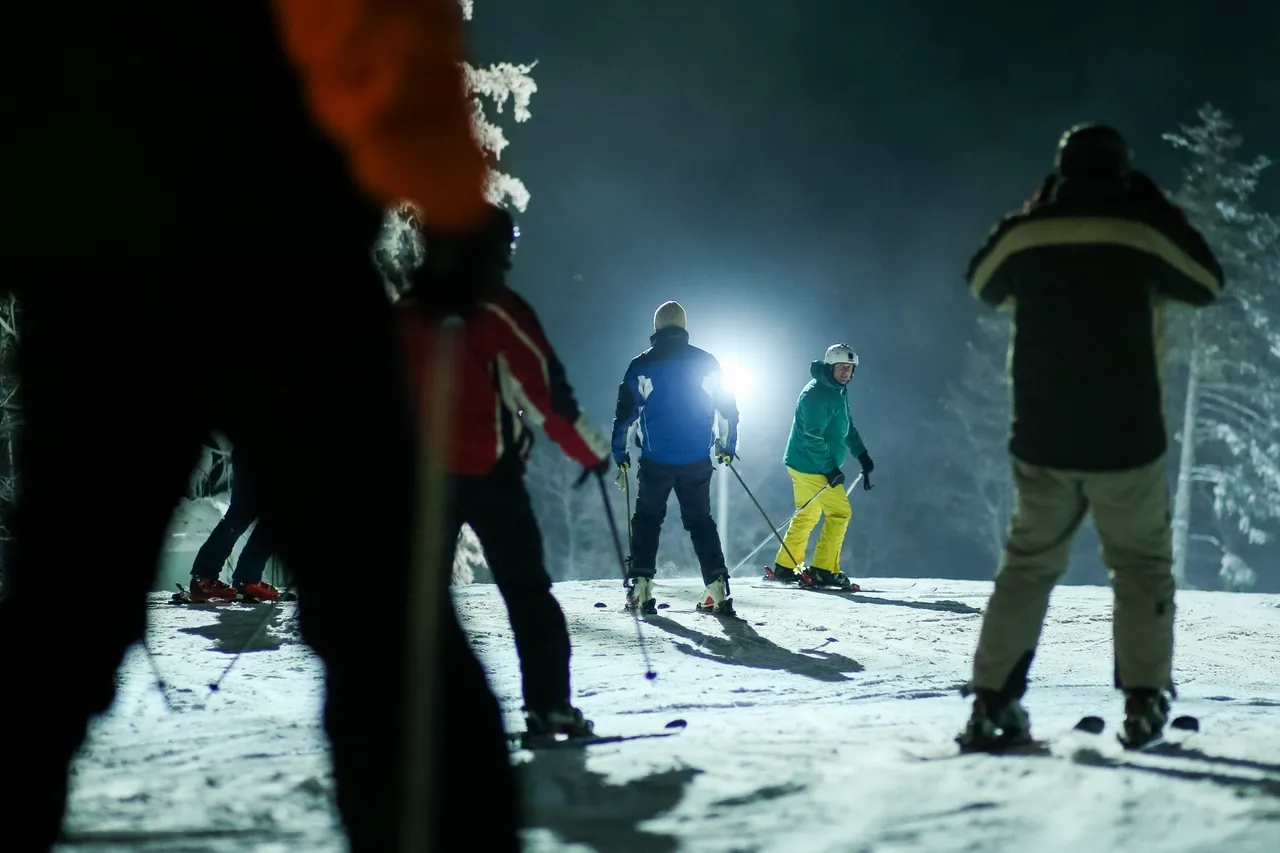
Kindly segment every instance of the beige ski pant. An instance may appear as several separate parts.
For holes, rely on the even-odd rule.
[[[1072,541],[1087,512],[1092,511],[1114,592],[1113,630],[1117,687],[1171,689],[1175,581],[1173,575],[1167,486],[1163,458],[1135,469],[1113,472],[1064,471],[1036,466],[1014,459],[1015,507],[992,594],[986,610],[973,668],[972,688],[1008,691],[1020,696],[1026,687],[1026,672],[1039,639],[1052,589],[1066,571]]]

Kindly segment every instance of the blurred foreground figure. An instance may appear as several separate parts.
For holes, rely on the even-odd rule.
[[[58,835],[65,807],[68,767],[92,716],[109,708],[122,655],[145,632],[147,593],[167,524],[208,431],[219,430],[231,439],[250,474],[265,533],[299,583],[302,631],[326,665],[325,726],[332,744],[337,802],[355,853],[397,850],[405,745],[406,609],[395,594],[386,605],[351,600],[353,583],[400,591],[408,585],[415,490],[415,442],[391,310],[369,256],[385,204],[410,198],[433,228],[463,236],[484,222],[483,159],[471,136],[461,73],[461,19],[456,0],[189,0],[128,5],[81,2],[31,7],[23,16],[25,35],[2,54],[7,112],[18,120],[0,140],[6,219],[0,235],[0,280],[18,293],[24,313],[19,367],[26,425],[21,450],[22,484],[6,600],[0,604],[1,730],[10,738],[0,771],[5,800],[1,847],[10,852],[47,850]],[[437,851],[462,832],[475,850],[518,850],[514,784],[497,705],[444,597],[439,597],[439,700],[435,715],[450,736],[436,739],[436,802],[410,809],[429,816]],[[90,446],[119,448],[104,500],[85,494],[84,452]],[[58,637],[49,638],[49,593],[58,587],[87,593],[59,596]],[[101,576],[113,579],[109,603],[90,593]],[[483,795],[441,779],[483,778]],[[101,552],[75,550],[75,542],[112,542]]]
[[[442,538],[447,566],[453,563],[458,535],[464,523],[473,529],[507,608],[521,667],[527,746],[559,737],[586,737],[594,727],[571,702],[570,675],[571,644],[563,611],[553,594],[544,561],[542,537],[524,481],[525,465],[535,437],[529,425],[540,423],[569,458],[589,472],[603,473],[611,467],[609,443],[581,409],[564,370],[532,307],[505,284],[518,232],[509,214],[499,207],[490,208],[488,238],[469,253],[453,252],[454,241],[428,230],[421,231],[426,263],[410,276],[415,285],[400,301],[399,318],[413,390],[423,389],[427,373],[435,368],[440,323],[449,314],[465,320],[461,343],[466,355],[455,360],[453,405],[447,461],[450,515]],[[447,262],[470,255],[470,266]]]
[[[966,277],[975,298],[1013,312],[1016,332],[1012,344],[1013,419],[1010,448],[1016,492],[1014,514],[984,620],[968,692],[976,694],[968,727],[957,739],[963,749],[988,750],[1030,739],[1029,719],[1021,704],[1052,589],[1066,571],[1072,540],[1087,512],[1092,511],[1114,587],[1115,679],[1125,696],[1124,742],[1134,748],[1161,736],[1170,712],[1175,588],[1164,459],[1167,443],[1162,407],[1162,311],[1169,300],[1200,307],[1215,301],[1224,286],[1222,269],[1202,237],[1148,177],[1130,168],[1128,146],[1118,132],[1106,126],[1080,125],[1062,136],[1054,171],[1025,209],[1002,220],[971,262]]]

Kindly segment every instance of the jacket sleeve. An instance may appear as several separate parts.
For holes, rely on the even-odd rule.
[[[1015,277],[1006,261],[1006,255],[997,249],[1007,235],[1023,221],[1020,215],[1013,214],[1003,218],[991,231],[985,243],[970,260],[965,277],[973,296],[990,305],[997,307],[1005,307],[1014,295]]]
[[[1167,199],[1158,186],[1143,173],[1136,172],[1131,176],[1130,190],[1148,209],[1147,223],[1163,238],[1155,242],[1150,253],[1162,261],[1163,274],[1156,279],[1156,290],[1161,296],[1196,306],[1211,304],[1220,296],[1225,284],[1223,269],[1203,236],[1188,220],[1183,210]]]
[[[636,363],[634,359],[629,366],[619,387],[612,432],[612,454],[615,462],[620,465],[628,453],[626,442],[628,432],[639,416],[641,405],[636,370]]]
[[[304,97],[317,123],[345,153],[350,171],[361,188],[385,206],[409,199],[421,209],[425,225],[446,230],[466,230],[484,221],[485,160],[471,130],[472,108],[466,97],[463,68],[463,23],[458,0],[273,0],[283,48],[299,75]]]
[[[550,344],[532,308],[509,290],[494,301],[482,303],[482,307],[496,316],[495,333],[499,350],[523,406],[525,417],[534,423],[541,423],[549,436],[561,447],[567,456],[585,467],[594,467],[608,456],[608,447],[603,435],[591,424],[577,402],[562,365]]]
[[[822,399],[820,394],[812,393],[803,393],[798,401],[795,417],[795,433],[806,457],[822,464],[825,472],[837,467],[827,432],[832,418],[832,412]]]
[[[709,363],[707,376],[705,380],[705,388],[711,399],[716,415],[716,440],[731,456],[736,454],[738,434],[739,413],[735,397],[724,385],[722,368],[713,356],[708,355]]]

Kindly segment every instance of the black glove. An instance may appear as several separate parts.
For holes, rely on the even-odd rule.
[[[835,487],[841,485],[845,482],[845,474],[838,468],[828,471],[824,476],[826,477],[829,487]]]
[[[604,475],[610,471],[613,466],[610,457],[606,456],[594,465],[589,467],[585,467],[581,475],[575,483],[575,488],[581,486],[593,475],[603,478]]]
[[[864,490],[870,490],[872,487],[870,480],[870,475],[874,468],[874,463],[869,454],[865,451],[857,456],[861,467],[863,478],[863,486]]]

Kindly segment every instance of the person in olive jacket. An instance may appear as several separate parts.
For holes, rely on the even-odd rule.
[[[1114,127],[1084,123],[1062,135],[1052,171],[1024,209],[1001,218],[971,261],[965,275],[971,294],[989,306],[1011,312],[1016,330],[1008,361],[1013,408],[1009,441],[1015,497],[1013,513],[964,694],[974,696],[972,715],[957,740],[964,750],[990,750],[1033,739],[1023,702],[1052,591],[1067,570],[1073,539],[1085,517],[1091,513],[1114,590],[1113,635],[1115,686],[1125,693],[1124,743],[1137,748],[1161,737],[1171,709],[1176,585],[1173,577],[1162,378],[1164,313],[1171,303],[1201,308],[1217,301],[1224,287],[1223,269],[1201,234],[1148,176],[1132,168],[1128,144]]]
[[[793,485],[796,510],[775,561],[771,576],[777,581],[796,581],[815,586],[849,588],[857,586],[840,570],[840,553],[851,516],[850,499],[842,487],[846,479],[841,469],[848,452],[860,462],[864,489],[871,489],[869,476],[875,466],[849,414],[847,388],[859,362],[858,354],[847,343],[829,346],[823,359],[810,364],[812,378],[799,395],[784,460]],[[807,569],[800,566],[812,531],[824,514],[826,518],[815,548],[813,562]]]

